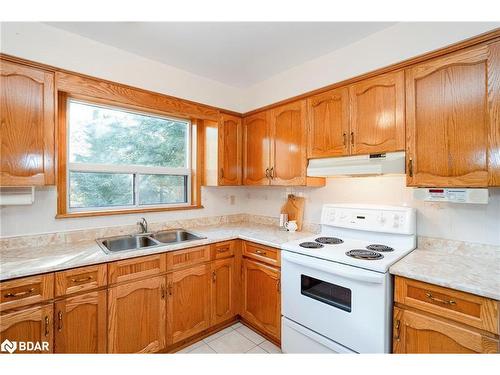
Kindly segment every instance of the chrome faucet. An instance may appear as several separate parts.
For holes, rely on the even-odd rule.
[[[141,229],[141,233],[148,233],[148,224],[145,218],[143,216],[140,221],[137,223],[140,227]]]

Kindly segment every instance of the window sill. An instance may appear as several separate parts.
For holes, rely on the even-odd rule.
[[[90,211],[80,212],[64,213],[58,214],[54,217],[57,219],[71,218],[88,217],[100,216],[119,215],[132,214],[153,212],[172,211],[190,210],[195,209],[200,209],[205,208],[201,205],[190,205],[192,206],[172,207],[165,207],[145,208],[135,209],[137,208],[129,209],[112,210],[102,211]]]

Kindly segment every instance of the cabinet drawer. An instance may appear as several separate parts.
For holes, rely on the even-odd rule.
[[[170,271],[181,268],[198,264],[205,262],[210,261],[210,246],[201,246],[167,253],[167,267],[168,271]]]
[[[104,264],[100,265],[96,265],[85,267],[55,273],[55,295],[56,297],[83,291],[86,291],[98,288],[107,285],[107,266]]]
[[[13,280],[0,283],[0,311],[1,311],[42,302],[53,298],[54,276],[51,272],[51,274],[40,275]]]
[[[211,245],[212,255],[212,259],[220,259],[229,257],[234,256],[235,241],[224,241],[226,242],[222,242]]]
[[[418,281],[400,277],[396,277],[395,290],[395,301],[402,304],[446,318],[459,322],[497,334],[499,333],[498,320],[498,301],[475,295]]]
[[[127,281],[160,274],[166,271],[166,258],[165,254],[160,254],[137,258],[118,261],[108,264],[108,283],[111,284]]]
[[[243,244],[243,255],[247,257],[267,263],[276,266],[281,266],[280,254],[280,250],[275,248],[270,247],[254,243],[245,241]]]

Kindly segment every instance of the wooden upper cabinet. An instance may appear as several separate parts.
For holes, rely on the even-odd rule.
[[[488,109],[488,78],[493,88],[495,82],[498,91],[498,56],[495,68],[490,66],[490,76],[488,72],[488,47],[486,45],[427,61],[406,70],[407,150],[407,159],[408,163],[407,184],[411,186],[464,187],[483,187],[488,185],[488,139],[490,131],[490,115]],[[489,103],[497,108],[496,115],[491,116],[493,129],[498,129],[499,124],[498,113],[498,93],[493,93],[497,99],[497,103]],[[491,76],[496,69],[496,77]],[[498,55],[498,45],[495,50]]]
[[[348,88],[344,87],[340,88],[316,95],[307,100],[308,118],[308,135],[307,154],[309,158],[316,158],[349,155],[349,93]]]
[[[271,112],[271,137],[272,141],[271,146],[271,167],[269,172],[272,185],[306,185],[306,179],[307,158],[306,153],[306,101],[302,100],[274,108]]]
[[[32,351],[27,351],[22,353],[49,353],[53,352],[53,345],[52,341],[53,335],[53,308],[51,304],[49,305],[37,306],[0,315],[0,343],[6,339],[13,341],[27,341],[35,343],[48,343],[48,351],[42,351],[38,350]]]
[[[252,115],[245,118],[243,124],[243,185],[269,185],[269,179],[267,175],[267,171],[270,166],[270,149],[271,145],[270,114],[269,110]]]
[[[167,316],[167,340],[168,344],[173,344],[183,340],[210,327],[210,295],[211,291],[210,270],[210,264],[203,264],[172,272],[167,275],[168,289]]]
[[[107,338],[106,323],[107,309],[106,298],[107,292],[104,290],[78,295],[64,299],[55,303],[54,319],[55,345],[55,353],[76,353],[80,354],[87,353],[107,353]]]
[[[489,45],[488,70],[489,114],[490,124],[488,158],[488,170],[489,174],[488,181],[488,185],[499,187],[500,185],[500,41]]]
[[[218,177],[219,185],[241,185],[242,179],[242,151],[241,147],[242,143],[242,121],[240,117],[238,117],[226,114],[221,114],[220,126],[218,135],[219,143],[218,149],[219,173]]]
[[[404,80],[404,71],[399,71],[378,76],[358,82],[349,87],[351,107],[351,131],[349,135],[352,155],[380,153],[404,150],[405,142],[405,130],[404,105],[405,101]]]
[[[248,259],[243,259],[242,312],[243,318],[279,341],[281,329],[281,305],[280,282],[280,273],[279,269]]]
[[[1,77],[0,84],[1,147],[1,155],[0,186],[51,185],[55,183],[54,174],[54,76],[51,72],[6,61],[0,60]]]
[[[166,297],[165,276],[156,276],[144,280],[134,281],[113,287],[108,290],[108,352],[113,353],[150,353],[160,351],[165,347]]]
[[[499,348],[499,344],[498,340],[469,328],[413,311],[396,308],[394,310],[393,343],[393,352],[398,354],[413,353],[425,353],[429,354],[446,353],[466,354],[467,353],[498,353]]]

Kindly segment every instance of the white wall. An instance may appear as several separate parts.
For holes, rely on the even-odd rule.
[[[292,193],[306,198],[304,221],[320,223],[321,206],[326,203],[358,203],[400,205],[405,205],[417,208],[417,231],[418,235],[490,244],[500,246],[500,189],[489,189],[490,201],[488,205],[437,203],[426,202],[414,200],[412,196],[412,188],[405,187],[405,176],[381,176],[383,177],[331,178],[327,179],[327,185],[322,188],[281,188],[277,187],[259,188],[247,188],[246,197],[246,212],[261,215],[278,216],[281,207],[284,203],[288,193]]]
[[[244,107],[250,110],[285,99],[383,67],[463,40],[496,28],[500,26],[500,22],[492,23],[455,22],[423,23],[410,22],[412,23],[400,23],[371,35],[347,46],[278,74],[247,89],[245,93]]]
[[[233,87],[142,57],[42,23],[30,22],[18,22],[12,23],[2,22],[0,50],[4,53],[92,76],[194,101],[227,109],[238,110],[242,109],[244,94],[241,89]]]
[[[63,231],[121,225],[128,225],[136,223],[141,217],[145,217],[149,222],[156,222],[187,219],[212,216],[227,215],[241,213],[246,201],[246,195],[243,187],[202,188],[202,201],[203,209],[199,209],[180,211],[104,216],[98,217],[63,219],[55,219],[56,211],[56,191],[54,187],[37,188],[35,194],[35,204],[28,206],[5,206],[0,208],[0,237],[57,232]]]

